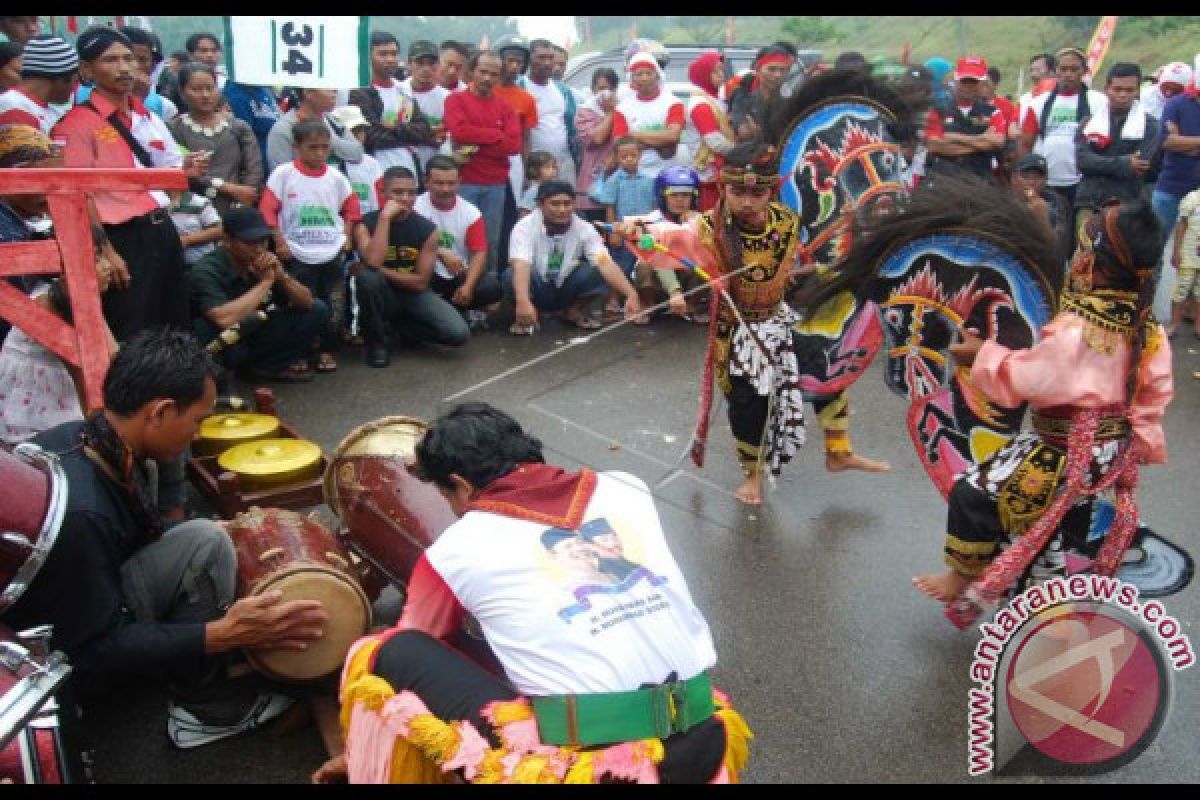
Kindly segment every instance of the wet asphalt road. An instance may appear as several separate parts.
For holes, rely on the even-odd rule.
[[[572,341],[579,332],[550,324],[534,337],[513,337],[499,329],[484,333],[458,352],[429,347],[397,349],[389,370],[367,369],[353,350],[342,354],[342,369],[307,386],[277,387],[280,413],[330,454],[350,428],[387,414],[435,417],[447,396],[491,402],[512,413],[546,443],[548,461],[633,472],[654,487],[665,529],[695,598],[712,626],[719,659],[714,678],[732,697],[756,734],[745,781],[759,783],[802,781],[966,781],[968,669],[977,634],[957,632],[944,620],[939,606],[910,588],[910,576],[939,567],[945,505],[921,469],[904,427],[904,405],[884,388],[878,364],[851,391],[855,449],[893,463],[888,475],[829,474],[824,470],[820,432],[809,415],[809,443],[787,469],[760,510],[744,509],[729,492],[739,479],[720,405],[714,420],[706,469],[679,460],[694,418],[704,340],[702,330],[671,318],[644,330],[625,326],[472,391],[472,387]],[[100,780],[123,782],[302,782],[324,757],[319,735],[311,725],[279,737],[266,730],[187,753],[172,750],[164,735],[165,697],[151,690],[119,699],[89,722],[101,731],[97,755]],[[1176,346],[1177,397],[1165,420],[1172,458],[1168,467],[1144,470],[1139,496],[1144,518],[1153,528],[1196,553],[1200,459],[1200,382],[1190,377],[1200,366],[1200,342],[1187,335]],[[1177,674],[1172,708],[1157,741],[1135,762],[1093,781],[1200,781],[1200,667]],[[1195,584],[1164,603],[1196,641],[1200,594]],[[1015,775],[1017,781],[1082,780]]]

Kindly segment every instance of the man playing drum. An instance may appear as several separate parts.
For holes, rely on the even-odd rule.
[[[146,459],[167,463],[184,452],[215,403],[214,363],[190,334],[144,330],[131,337],[114,358],[104,382],[105,408],[82,421],[66,422],[35,437],[32,442],[59,457],[70,486],[67,510],[55,544],[29,587],[1,619],[16,630],[47,624],[53,625],[52,647],[65,651],[74,670],[75,691],[85,702],[111,693],[119,684],[166,679],[176,688],[167,731],[177,746],[190,747],[256,727],[289,707],[291,699],[253,688],[244,703],[230,699],[240,688],[224,679],[230,654],[245,646],[302,649],[321,636],[327,616],[316,601],[282,602],[278,591],[234,601],[236,562],[233,546],[219,524],[205,519],[182,523],[165,532],[153,495],[154,480],[146,473]]]
[[[403,614],[395,628],[360,640],[350,649],[340,688],[345,752],[313,774],[313,782],[438,782],[454,776],[472,782],[718,782],[735,780],[745,761],[750,731],[706,675],[716,659],[709,628],[668,548],[648,487],[632,474],[571,471],[544,463],[541,442],[525,433],[513,418],[485,404],[466,404],[440,417],[416,448],[418,476],[434,483],[460,518],[417,561]],[[472,614],[504,672],[492,674],[446,644]]]

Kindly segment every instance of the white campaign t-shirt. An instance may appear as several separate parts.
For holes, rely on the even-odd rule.
[[[1075,156],[1075,137],[1079,127],[1077,116],[1080,94],[1068,95],[1057,94],[1046,124],[1046,131],[1040,131],[1035,140],[1034,152],[1046,158],[1048,171],[1047,185],[1055,187],[1066,187],[1078,184],[1082,177],[1077,168]],[[1045,105],[1052,93],[1048,92],[1032,99],[1025,113],[1032,116],[1039,126]],[[1093,113],[1105,103],[1104,95],[1084,89],[1089,92],[1089,108]]]
[[[687,125],[684,104],[669,91],[662,90],[652,100],[642,100],[637,94],[617,104],[614,126],[618,125],[618,117],[623,118],[629,132],[662,131],[670,124]],[[655,148],[644,147],[639,164],[639,171],[654,177],[664,168],[678,164],[690,165],[691,161],[687,146],[683,143],[681,134],[681,140],[672,159],[664,159]]]
[[[565,98],[553,80],[542,86],[531,80],[526,80],[521,85],[534,97],[538,114],[538,124],[530,132],[530,151],[544,151],[558,156],[568,151],[568,143],[565,116],[567,106]]]
[[[343,213],[351,200],[357,209],[357,198],[349,180],[340,172],[325,165],[319,176],[301,171],[293,161],[276,167],[268,180],[265,191],[271,194],[280,205],[279,225],[294,258],[306,264],[320,264],[333,260],[346,242]]]
[[[509,246],[509,260],[518,259],[528,262],[540,278],[561,287],[569,275],[584,258],[594,262],[600,254],[607,254],[607,250],[598,231],[575,214],[565,233],[551,236],[546,230],[543,214],[540,207],[518,222],[512,229]]]
[[[709,627],[693,601],[682,574],[668,548],[649,489],[641,480],[624,472],[601,473],[578,532],[482,511],[470,511],[446,530],[424,555],[466,611],[474,616],[517,692],[531,696],[628,691],[648,683],[661,683],[672,674],[685,681],[714,666],[716,655]]]
[[[362,215],[380,210],[379,196],[384,169],[378,160],[370,155],[364,154],[363,159],[357,163],[346,162],[345,167],[346,175],[359,202]]]
[[[469,261],[472,250],[486,249],[486,232],[485,223],[477,207],[460,197],[456,198],[454,206],[448,210],[441,209],[433,204],[430,194],[426,192],[419,196],[414,205],[414,211],[437,226],[439,233],[439,247],[451,250],[466,263]],[[435,271],[441,278],[450,279],[454,276],[445,266],[439,258],[435,264]]]
[[[401,90],[416,103],[422,114],[428,121],[431,127],[443,125],[445,99],[452,93],[443,87],[436,84],[429,90],[422,92],[415,90],[412,85],[412,79],[409,78],[399,84]],[[418,146],[414,148],[422,171],[430,158],[438,153],[438,148],[431,146]]]
[[[62,115],[59,109],[25,93],[17,87],[0,94],[0,125],[19,124],[37,128],[44,134],[48,135]]]
[[[390,125],[398,121],[407,122],[408,111],[405,107],[407,98],[403,96],[403,90],[400,82],[393,81],[391,87],[382,87],[376,84],[371,85],[379,94],[383,104],[382,121]],[[373,154],[382,171],[394,166],[403,166],[418,175],[418,168],[412,147],[405,145],[397,147],[378,149]]]

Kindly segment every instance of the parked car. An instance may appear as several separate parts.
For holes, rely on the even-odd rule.
[[[685,99],[693,90],[687,75],[688,66],[702,53],[709,50],[723,51],[730,76],[751,68],[758,47],[710,45],[665,45],[671,57],[665,72],[666,86],[677,96]],[[569,61],[565,75],[565,82],[574,89],[585,91],[590,89],[592,76],[597,69],[604,67],[614,69],[623,82],[627,80],[625,66],[625,47],[617,47],[606,51],[585,53],[575,56]],[[806,67],[821,60],[823,52],[815,50],[803,50],[799,53],[801,62]]]

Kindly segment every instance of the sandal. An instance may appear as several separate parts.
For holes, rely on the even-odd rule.
[[[596,330],[602,327],[602,323],[581,312],[569,312],[563,314],[562,320],[570,323],[583,330]]]
[[[322,352],[318,354],[315,370],[319,373],[332,373],[336,371],[338,366],[336,361],[331,353]]]
[[[519,336],[532,335],[536,329],[536,326],[530,325],[531,326],[522,325],[514,322],[508,329],[510,334]]]
[[[250,370],[250,376],[252,380],[260,380],[279,383],[308,383],[314,379],[314,374],[306,362],[297,362],[278,372],[272,372],[260,369]]]

